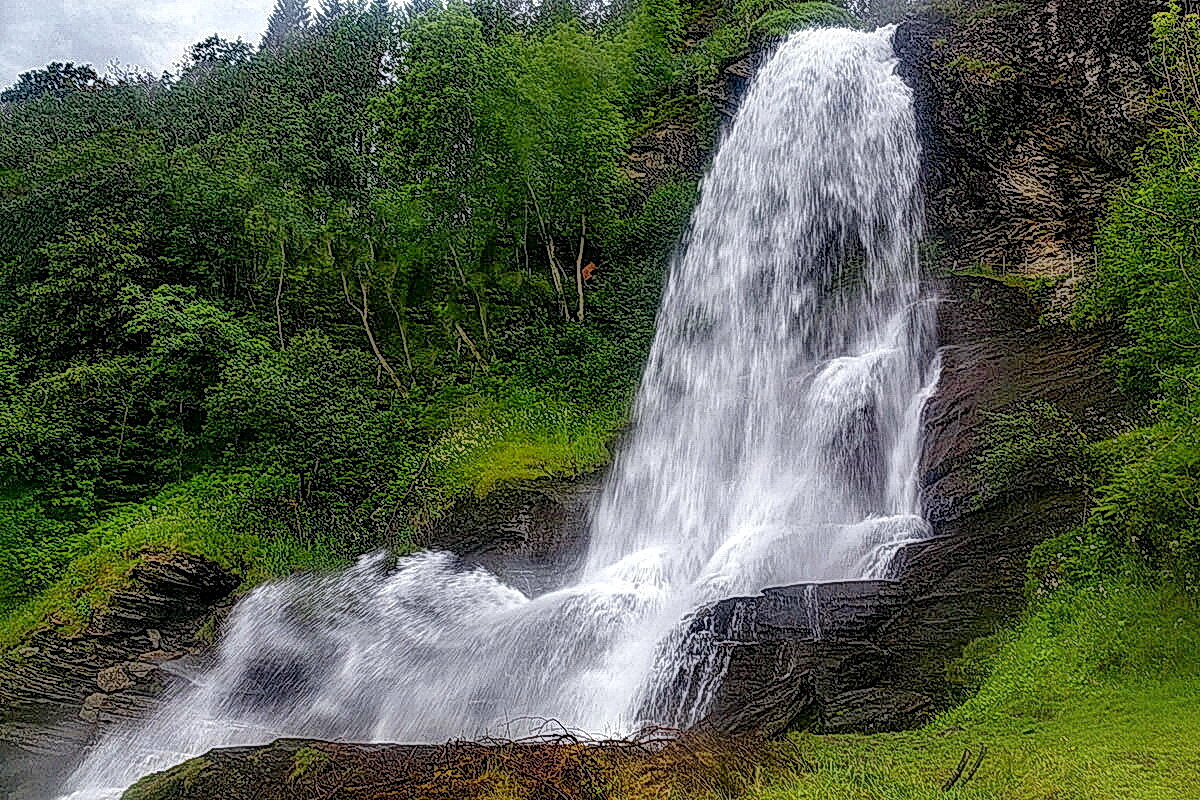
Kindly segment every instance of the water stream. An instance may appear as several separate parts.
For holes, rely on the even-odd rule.
[[[625,734],[646,723],[691,721],[702,714],[720,673],[665,695],[656,678],[673,673],[683,619],[703,604],[781,584],[883,577],[897,548],[926,536],[916,482],[921,408],[936,379],[931,302],[920,291],[917,254],[922,218],[918,181],[919,157],[911,92],[896,73],[889,29],[871,33],[829,29],[794,34],[758,73],[707,175],[687,239],[670,271],[653,345],[625,443],[593,511],[588,556],[566,588],[531,597],[481,569],[466,569],[449,553],[427,552],[399,560],[377,553],[338,574],[300,576],[252,591],[232,613],[214,665],[168,699],[161,713],[139,726],[107,733],[69,782],[77,798],[113,797],[140,776],[218,746],[266,743],[282,735],[351,740],[434,741],[485,734],[521,736],[547,717],[592,734]]]

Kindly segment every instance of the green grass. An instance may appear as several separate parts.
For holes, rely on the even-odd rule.
[[[1009,287],[1023,291],[1036,301],[1045,300],[1063,278],[1044,275],[1029,274],[998,269],[992,264],[979,263],[967,268],[956,270],[955,274],[970,277],[980,277],[998,281]]]
[[[1007,721],[928,729],[911,733],[855,737],[799,737],[797,745],[813,771],[795,774],[751,796],[765,800],[920,800],[951,797],[966,800],[1090,800],[1138,798],[1148,800],[1194,800],[1200,791],[1196,776],[1200,768],[1200,725],[1194,712],[1200,695],[1194,683],[1169,683],[1139,691],[1114,691],[1080,698],[1080,706],[1036,725]],[[947,793],[941,792],[967,748],[975,755],[983,745],[989,749],[972,781]]]
[[[462,489],[482,498],[500,484],[522,482],[545,477],[580,475],[595,469],[610,459],[608,445],[624,421],[623,414],[613,409],[592,410],[577,404],[557,401],[534,392],[523,392],[495,402],[481,404],[459,415],[453,428],[435,444],[430,456],[444,484],[449,490]]]
[[[868,736],[794,735],[796,761],[802,766],[767,777],[744,797],[760,800],[1054,800],[1194,800],[1200,796],[1200,620],[1195,601],[1173,592],[1110,585],[1064,593],[1044,604],[1014,631],[984,640],[971,649],[959,671],[966,676],[987,673],[975,696],[919,731]],[[941,788],[954,773],[965,749],[977,754],[983,746],[988,750],[973,780],[944,794]]]
[[[143,503],[123,505],[96,526],[74,536],[64,545],[71,555],[60,569],[59,577],[42,590],[14,605],[0,620],[0,650],[15,646],[29,631],[51,624],[70,634],[81,630],[94,612],[104,607],[114,592],[128,584],[130,571],[146,551],[174,550],[207,557],[243,577],[247,586],[302,569],[328,568],[341,563],[335,541],[319,535],[297,536],[278,520],[272,520],[250,510],[256,493],[264,490],[270,479],[249,473],[205,474],[170,488]]]

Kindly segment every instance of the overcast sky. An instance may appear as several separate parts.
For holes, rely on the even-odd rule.
[[[257,45],[275,0],[55,0],[0,0],[0,89],[14,83],[20,73],[56,61],[92,64],[100,73],[113,59],[126,66],[136,65],[156,74],[181,60],[189,46],[215,33],[229,39],[242,38]]]

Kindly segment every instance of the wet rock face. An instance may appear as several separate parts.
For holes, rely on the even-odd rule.
[[[790,587],[766,591],[762,596],[723,601],[696,616],[692,631],[717,645],[726,675],[704,726],[724,732],[758,731],[773,735],[797,727],[826,732],[873,732],[913,728],[946,704],[951,693],[945,669],[967,643],[1013,618],[1023,608],[1026,565],[1034,544],[1081,522],[1087,507],[1080,489],[1052,483],[1007,487],[981,497],[974,463],[986,445],[984,413],[1010,408],[1014,402],[1049,401],[1068,412],[1085,428],[1108,426],[1127,411],[1103,360],[1113,338],[1105,331],[1080,332],[1063,325],[1038,324],[1036,308],[1023,292],[985,278],[952,278],[938,285],[943,368],[940,386],[926,408],[926,447],[921,467],[926,513],[937,537],[902,550],[893,567],[894,580]]]
[[[1074,276],[1092,260],[1092,232],[1115,182],[1128,176],[1130,154],[1148,131],[1146,98],[1155,80],[1149,68],[1151,15],[1167,6],[1165,0],[1020,0],[1001,4],[986,0],[964,0],[953,14],[927,12],[900,25],[895,41],[904,76],[916,91],[924,144],[929,220],[944,242],[943,259],[962,268],[977,263],[1039,275]]]
[[[924,12],[901,25],[895,38],[902,73],[915,91],[923,148],[932,268],[943,273],[975,267],[1063,279],[1050,307],[1038,307],[1023,292],[989,279],[958,277],[938,281],[942,381],[926,409],[926,446],[920,467],[926,514],[938,538],[908,548],[896,559],[894,583],[798,587],[723,602],[695,620],[710,640],[720,642],[727,675],[706,724],[718,730],[813,728],[824,731],[874,731],[914,727],[947,700],[946,666],[972,638],[989,633],[1023,608],[1026,565],[1034,544],[1079,523],[1087,510],[1080,490],[1048,480],[993,488],[984,497],[975,465],[986,444],[986,415],[1045,400],[1064,412],[1084,431],[1111,429],[1130,413],[1104,363],[1117,338],[1111,330],[1076,330],[1038,320],[1061,312],[1092,261],[1096,225],[1115,186],[1128,175],[1130,156],[1149,130],[1144,99],[1154,83],[1149,63],[1151,17],[1167,5],[1159,0],[963,0],[954,14]],[[744,709],[770,707],[774,713],[749,717]]]
[[[497,489],[484,500],[472,497],[463,499],[415,537],[414,544],[423,549],[446,550],[459,555],[467,566],[483,566],[527,594],[538,594],[568,583],[586,550],[590,507],[603,482],[600,472],[573,479],[552,478],[521,486]]]
[[[70,637],[48,629],[33,634],[21,647],[0,658],[0,795],[44,797],[61,773],[67,771],[99,726],[148,714],[170,678],[170,662],[198,653],[202,645],[195,634],[236,587],[239,579],[206,559],[177,553],[150,553],[133,570],[129,586],[118,592],[105,610],[95,615],[84,632]]]
[[[632,140],[625,168],[626,175],[647,195],[660,185],[680,177],[697,177],[702,173],[708,157],[708,153],[694,126],[681,123],[666,123]]]

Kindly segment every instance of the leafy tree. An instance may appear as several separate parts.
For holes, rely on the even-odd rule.
[[[46,96],[59,98],[76,92],[101,88],[107,85],[106,81],[97,74],[91,65],[76,65],[71,62],[52,62],[42,69],[29,71],[20,75],[17,83],[0,93],[0,102],[11,103],[27,101]]]
[[[253,54],[252,47],[239,39],[233,42],[214,35],[190,47],[188,61],[184,68],[184,74],[209,73],[216,69],[247,63]]]
[[[1200,62],[1200,15],[1184,13],[1176,2],[1154,19],[1155,65],[1162,83],[1151,99],[1162,125],[1136,157],[1136,177],[1118,192],[1100,233],[1097,271],[1076,309],[1083,321],[1118,319],[1127,333],[1127,343],[1119,350],[1117,362],[1127,386],[1144,402],[1150,426],[1126,433],[1105,446],[1109,472],[1097,490],[1096,508],[1081,534],[1094,561],[1074,568],[1086,576],[1135,568],[1193,590],[1200,588],[1200,530],[1195,509],[1200,508],[1200,442],[1196,435],[1200,421],[1200,321],[1195,310],[1200,302],[1200,247],[1194,221],[1200,214]]]
[[[582,321],[585,311],[583,270],[590,229],[609,209],[620,188],[621,176],[617,166],[627,144],[627,125],[621,111],[623,99],[621,82],[614,80],[613,57],[575,24],[563,24],[517,50],[512,68],[510,90],[498,103],[508,124],[505,133],[513,168],[521,177],[537,223],[537,236],[542,242],[563,315]],[[574,302],[567,301],[568,284],[574,284]]]

